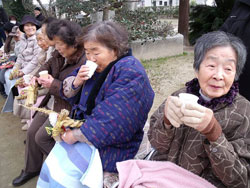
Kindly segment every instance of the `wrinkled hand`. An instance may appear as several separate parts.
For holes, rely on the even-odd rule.
[[[88,66],[84,65],[82,65],[79,70],[77,75],[73,83],[74,87],[78,87],[82,85],[83,85],[84,82],[89,79],[88,75],[89,71],[90,70]]]
[[[18,73],[18,77],[20,77],[24,76],[24,73],[23,72],[19,70]]]
[[[73,130],[72,132],[69,128],[67,131],[66,129],[66,133],[65,131],[61,136],[61,139],[68,144],[74,144],[76,141],[77,143],[77,141],[74,136],[73,134]]]
[[[52,83],[54,80],[54,78],[50,75],[48,73],[48,77],[47,78],[41,77],[37,78],[39,84],[40,84],[45,88],[50,88],[52,84]]]
[[[183,123],[181,120],[181,119],[183,116],[182,112],[181,111],[182,102],[181,101],[178,97],[174,96],[169,96],[167,99],[166,104],[165,102],[165,107],[164,111],[165,115],[170,122],[174,127],[180,127],[181,123],[182,125]]]
[[[207,127],[211,120],[213,116],[213,112],[211,109],[204,107],[199,104],[194,104],[188,103],[184,105],[183,105],[181,109],[181,113],[182,112],[184,116],[181,119],[181,121],[183,121],[185,125],[192,127],[200,132],[204,130]]]

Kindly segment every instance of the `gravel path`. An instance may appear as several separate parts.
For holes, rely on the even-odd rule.
[[[155,91],[155,97],[154,101],[153,106],[150,112],[149,117],[169,95],[178,89],[184,87],[184,84],[195,76],[192,65],[193,65],[193,54],[192,50],[188,50],[188,52],[185,52],[186,55],[179,56],[175,57],[171,57],[167,59],[159,61],[158,59],[158,63],[157,65],[155,61],[149,63],[145,63],[146,70],[152,86],[154,91]]]

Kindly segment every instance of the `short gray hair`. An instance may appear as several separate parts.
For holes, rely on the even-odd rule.
[[[226,33],[222,31],[215,31],[203,35],[199,38],[197,40],[195,45],[194,54],[194,62],[193,67],[195,71],[199,71],[200,65],[202,62],[207,52],[211,49],[217,47],[222,47],[229,46],[233,48],[237,55],[236,72],[235,80],[238,80],[241,73],[242,73],[244,65],[245,65],[247,53],[246,48],[243,43],[239,38],[232,35],[233,34]]]
[[[117,22],[109,21],[101,21],[103,22],[99,22],[86,26],[84,29],[83,34],[84,32],[82,39],[84,43],[88,41],[95,41],[100,43],[110,49],[115,51],[118,58],[119,58],[127,53],[128,53],[129,48],[128,37],[128,33],[126,29],[118,23]]]

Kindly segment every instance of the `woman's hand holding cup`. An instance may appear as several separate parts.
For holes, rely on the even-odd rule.
[[[182,125],[183,123],[181,120],[181,119],[183,116],[182,111],[181,113],[181,109],[183,102],[176,96],[169,96],[166,101],[165,106],[164,112],[166,117],[174,127],[180,127],[181,123]]]
[[[181,112],[185,115],[181,118],[181,121],[183,121],[185,125],[189,126],[199,131],[200,132],[204,130],[208,125],[212,119],[213,115],[213,111],[211,109],[204,107],[197,103],[187,103],[186,105],[181,108]]]
[[[38,78],[37,79],[39,84],[40,84],[45,88],[50,88],[54,80],[54,78],[49,74],[47,75],[46,76],[46,77],[41,76]]]
[[[73,83],[74,87],[78,87],[82,85],[83,85],[84,82],[90,78],[88,74],[89,74],[89,72],[90,68],[86,65],[82,65],[79,70],[77,75]]]

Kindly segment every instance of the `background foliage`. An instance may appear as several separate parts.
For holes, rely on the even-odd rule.
[[[232,9],[235,0],[216,0],[216,4],[215,6],[211,6],[199,5],[191,6],[190,11],[190,15],[189,24],[190,28],[189,35],[190,44],[194,44],[196,39],[200,37],[203,34],[211,31],[218,30],[220,27],[224,22],[229,15]]]
[[[173,26],[169,23],[158,21],[168,18],[178,18],[179,12],[179,7],[158,7],[140,8],[135,11],[126,10],[126,3],[135,1],[133,0],[92,0],[88,1],[82,0],[50,0],[52,7],[56,7],[57,12],[56,16],[60,18],[63,14],[68,19],[76,22],[84,26],[91,22],[90,15],[102,10],[105,16],[109,10],[114,10],[116,14],[115,20],[126,26],[131,35],[130,40],[136,40],[140,39],[144,41],[151,39],[164,37],[173,34]],[[191,1],[190,15],[189,24],[190,28],[189,33],[190,44],[194,44],[195,40],[203,34],[218,29],[223,23],[229,14],[231,10],[235,0],[215,0],[216,6],[211,7],[202,5],[196,5],[195,1]],[[3,0],[4,7],[9,15],[15,15],[18,19],[20,21],[24,14],[32,14],[34,6],[31,0]],[[45,15],[55,15],[52,12]],[[55,10],[55,8],[51,8],[48,10]],[[103,16],[104,20],[107,17]]]
[[[27,8],[25,9],[23,5],[23,1],[21,0],[15,0],[17,1],[11,0],[3,0],[3,4],[6,11],[9,16],[12,15],[17,16],[15,17],[19,20],[17,21],[21,21],[22,17],[26,14],[33,14],[32,11],[28,10]],[[32,5],[32,0],[27,1],[28,0],[26,0],[27,2],[28,3]]]
[[[170,22],[165,22],[159,21],[159,12],[150,10],[146,8],[141,8],[134,11],[131,11],[124,9],[117,10],[115,16],[115,20],[120,23],[126,27],[130,34],[130,41],[141,40],[142,40],[142,44],[148,40],[154,40],[157,38],[163,38],[169,35],[173,35],[174,34],[173,27]]]

